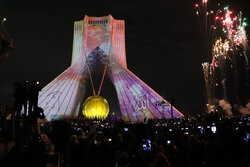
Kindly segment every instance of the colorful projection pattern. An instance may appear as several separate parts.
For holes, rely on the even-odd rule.
[[[47,119],[50,120],[56,119],[62,117],[77,117],[80,111],[80,107],[83,103],[86,84],[89,80],[89,75],[87,69],[87,63],[88,63],[91,74],[95,74],[97,72],[103,73],[105,66],[108,61],[107,75],[106,76],[111,80],[115,87],[119,101],[121,113],[123,118],[128,121],[142,121],[146,118],[167,118],[171,117],[171,105],[148,86],[130,71],[127,68],[125,46],[125,25],[124,20],[115,20],[110,14],[109,16],[99,17],[93,17],[85,16],[84,20],[75,22],[74,25],[74,37],[73,44],[72,63],[70,67],[45,87],[42,90],[39,95],[39,106],[43,108]],[[173,117],[179,117],[184,116],[177,109],[173,107]],[[110,52],[109,61],[108,59],[108,55]]]

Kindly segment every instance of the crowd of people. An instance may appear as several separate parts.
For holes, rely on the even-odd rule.
[[[24,139],[17,143],[1,163],[1,166],[39,166],[44,167],[49,164],[57,164],[58,166],[73,167],[83,166],[90,167],[98,167],[102,166],[115,167],[169,167],[198,166],[202,167],[219,166],[249,166],[250,150],[250,117],[244,116],[222,116],[216,113],[198,115],[195,117],[189,117],[170,119],[162,119],[146,120],[143,122],[126,122],[120,119],[110,118],[102,121],[81,119],[65,119],[49,122],[40,120],[38,122],[37,131],[32,131],[32,133],[24,133]]]

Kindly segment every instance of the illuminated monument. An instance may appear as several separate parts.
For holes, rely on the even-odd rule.
[[[59,117],[77,117],[80,111],[82,105],[86,87],[86,83],[89,81],[89,77],[87,67],[94,74],[101,71],[101,74],[104,70],[108,59],[107,76],[112,82],[115,87],[119,102],[122,117],[126,120],[137,121],[141,121],[145,118],[171,118],[171,105],[148,86],[130,71],[127,68],[125,46],[125,25],[124,20],[115,20],[111,15],[103,17],[93,17],[85,16],[84,20],[74,22],[74,30],[73,49],[71,66],[41,90],[39,97],[38,106],[42,107],[48,120],[56,119]],[[183,116],[174,106],[172,109],[173,117],[179,117]]]

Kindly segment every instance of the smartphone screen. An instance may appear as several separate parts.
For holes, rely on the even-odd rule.
[[[151,141],[148,139],[143,139],[142,142],[143,142],[142,146],[144,151],[150,151],[151,149]]]
[[[200,133],[203,134],[203,127],[200,128]]]
[[[250,138],[250,133],[249,132],[245,132],[245,135],[243,139],[244,139],[244,141],[248,142]]]
[[[216,131],[216,126],[212,126],[211,129],[212,133],[214,133],[215,135]]]

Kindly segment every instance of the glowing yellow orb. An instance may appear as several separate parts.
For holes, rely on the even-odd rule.
[[[84,116],[88,118],[89,119],[96,119],[94,118],[100,119],[104,119],[108,116],[109,110],[109,105],[106,99],[100,96],[96,95],[97,96],[91,96],[87,98],[83,104],[83,109],[82,111]]]

